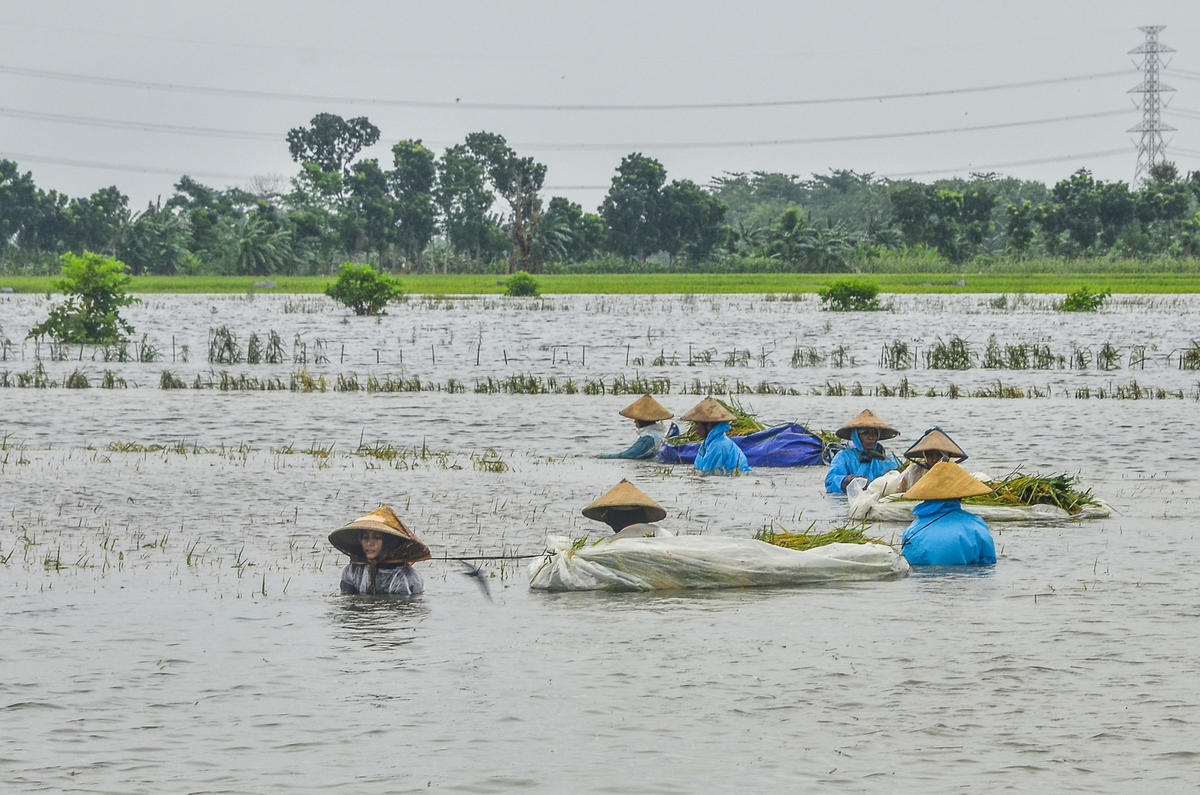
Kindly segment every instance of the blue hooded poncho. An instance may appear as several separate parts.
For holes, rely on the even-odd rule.
[[[737,471],[746,472],[751,470],[744,453],[735,443],[726,436],[726,432],[731,428],[731,423],[726,420],[715,425],[709,432],[698,448],[694,464],[695,469],[703,473],[730,474]]]
[[[825,485],[828,493],[845,493],[841,483],[847,475],[866,478],[870,482],[887,471],[900,468],[900,461],[885,450],[882,445],[877,443],[873,451],[877,454],[883,454],[882,458],[871,457],[866,461],[861,460],[864,452],[857,428],[851,431],[851,442],[853,446],[838,453],[830,464],[830,468],[825,478]]]
[[[901,552],[911,565],[918,566],[995,564],[996,559],[994,542],[987,525],[981,518],[961,508],[960,499],[925,500],[913,507],[914,520],[903,534]]]

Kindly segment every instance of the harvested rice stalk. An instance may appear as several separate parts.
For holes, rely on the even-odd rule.
[[[1044,477],[1024,474],[1016,472],[999,481],[988,481],[987,485],[994,488],[992,494],[966,498],[962,502],[984,505],[1013,506],[1028,506],[1038,504],[1052,505],[1061,508],[1071,515],[1077,514],[1086,506],[1096,502],[1089,489],[1080,491],[1077,487],[1077,479],[1064,474]]]
[[[814,522],[805,533],[775,532],[766,528],[756,533],[755,539],[786,548],[802,551],[834,543],[852,543],[859,544],[870,543],[887,544],[884,541],[864,536],[866,524],[838,527],[824,533],[815,533],[811,532],[815,526]]]
[[[730,397],[728,402],[717,399],[719,404],[735,415],[735,419],[731,423],[731,427],[727,434],[729,436],[743,436],[762,430],[766,427],[758,422],[755,416],[742,407],[740,403]],[[677,445],[692,443],[697,443],[701,440],[696,431],[694,422],[689,424],[687,431],[676,436],[668,437],[665,441],[670,444]]]

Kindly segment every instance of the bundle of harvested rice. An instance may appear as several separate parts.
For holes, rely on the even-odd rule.
[[[755,416],[742,407],[735,399],[729,398],[728,402],[716,398],[716,402],[735,415],[735,419],[731,423],[731,427],[727,434],[729,436],[743,436],[763,430],[765,426],[758,422]],[[687,431],[678,435],[669,437],[665,440],[667,444],[677,445],[700,442],[701,438],[697,434],[694,422],[689,424]]]
[[[1077,479],[1064,474],[1046,477],[1022,474],[1018,472],[997,481],[987,481],[987,485],[993,488],[993,492],[987,495],[965,498],[963,502],[973,504],[1007,506],[1028,506],[1038,504],[1054,505],[1073,515],[1079,513],[1083,507],[1097,502],[1089,489],[1080,491],[1077,487]]]
[[[815,523],[810,525],[807,532],[801,533],[775,532],[766,528],[756,533],[755,539],[786,548],[802,551],[834,543],[850,543],[861,544],[870,543],[887,544],[881,540],[867,537],[863,534],[867,525],[863,524],[852,526],[836,527],[826,533],[812,533]]]

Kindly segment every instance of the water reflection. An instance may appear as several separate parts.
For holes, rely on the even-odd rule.
[[[372,648],[395,649],[411,643],[419,636],[419,630],[430,614],[430,609],[421,597],[392,597],[348,595],[330,597],[330,606],[326,613],[326,617],[335,638],[354,646]]]

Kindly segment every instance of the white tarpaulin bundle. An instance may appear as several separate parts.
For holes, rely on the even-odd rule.
[[[892,493],[900,478],[900,473],[894,470],[881,475],[864,488],[865,479],[856,479],[847,487],[848,515],[849,520],[860,520],[894,522],[909,522],[913,520],[912,508],[920,503],[902,499],[902,494]],[[963,509],[979,516],[986,521],[1011,521],[1040,522],[1082,519],[1104,518],[1111,514],[1111,508],[1100,500],[1083,507],[1080,512],[1072,515],[1057,506],[1041,504],[1025,506],[1003,506],[962,503]],[[984,481],[988,479],[986,475],[976,473],[975,478]]]
[[[836,543],[805,551],[796,551],[756,540],[710,536],[670,536],[643,538],[604,539],[579,545],[562,536],[547,537],[547,556],[530,562],[530,588],[553,591],[607,590],[638,591],[663,589],[786,586],[834,581],[888,579],[908,574],[908,562],[889,546],[873,543],[860,544]]]

